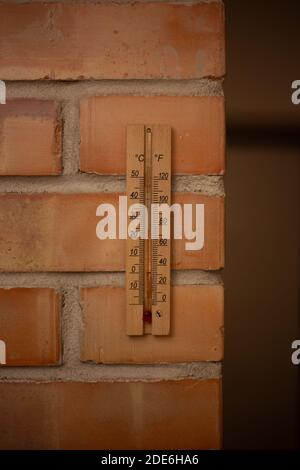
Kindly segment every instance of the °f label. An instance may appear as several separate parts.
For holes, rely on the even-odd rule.
[[[171,206],[171,127],[162,125],[129,125],[127,129],[127,171],[128,225],[127,252],[126,259],[126,301],[127,317],[126,322],[128,335],[142,335],[147,332],[156,335],[168,335],[170,331],[170,313],[171,241],[170,236],[164,236],[172,230],[166,230],[166,224],[170,224],[170,217],[166,218],[160,210],[161,206],[167,207]]]

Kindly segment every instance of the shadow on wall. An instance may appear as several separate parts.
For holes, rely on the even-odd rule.
[[[300,262],[299,258],[300,236],[300,187],[299,183],[300,165],[300,147],[277,147],[234,143],[234,135],[228,149],[228,165],[226,181],[227,207],[227,233],[225,283],[226,289],[226,334],[224,375],[225,413],[225,446],[232,448],[294,448],[299,445],[299,371],[291,362],[291,343],[299,337],[299,308]],[[246,141],[252,137],[245,134]]]
[[[300,2],[293,1],[283,2],[267,0],[263,2],[246,0],[241,4],[235,0],[227,0],[227,77],[225,91],[227,103],[228,136],[226,190],[227,207],[226,211],[227,231],[225,282],[226,291],[224,389],[224,448],[251,449],[263,449],[300,448],[299,369],[291,363],[291,343],[300,337],[299,321],[300,263],[300,107],[292,106],[290,96],[291,82],[299,77],[300,34],[298,24],[300,12]]]

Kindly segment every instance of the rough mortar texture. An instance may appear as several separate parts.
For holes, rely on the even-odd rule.
[[[78,174],[72,177],[68,176],[48,177],[19,177],[3,176],[0,180],[0,192],[19,193],[56,193],[56,192],[68,194],[81,193],[100,193],[104,192],[117,193],[126,191],[126,179],[122,176],[115,176]],[[224,196],[223,178],[220,176],[210,176],[202,175],[200,176],[177,176],[173,177],[172,186],[172,190],[178,192],[192,192],[199,193],[210,196]],[[67,159],[68,168],[74,167],[75,163]]]
[[[71,100],[77,102],[82,98],[92,96],[119,95],[154,96],[160,95],[181,96],[211,96],[209,95],[223,96],[222,81],[210,79],[188,80],[172,80],[163,79],[159,80],[113,80],[66,82],[42,81],[33,81],[29,82],[19,81],[7,81],[7,98],[28,98],[66,100]]]
[[[71,366],[51,367],[46,368],[36,367],[21,368],[17,367],[13,368],[5,368],[1,369],[1,381],[43,382],[60,381],[76,381],[80,382],[125,381],[147,381],[170,380],[178,380],[188,378],[197,378],[204,379],[221,377],[221,363],[200,363],[153,365],[106,365],[84,364],[77,362]]]

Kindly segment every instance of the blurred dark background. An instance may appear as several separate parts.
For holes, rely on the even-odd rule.
[[[300,265],[300,106],[293,106],[291,100],[291,83],[300,77],[300,0],[225,0],[227,37],[227,76],[225,84],[225,94],[227,106],[227,172],[226,177],[227,215],[226,269],[224,274],[226,291],[224,389],[224,446],[228,449],[300,449],[300,368],[291,364],[291,342],[300,338],[299,319]]]

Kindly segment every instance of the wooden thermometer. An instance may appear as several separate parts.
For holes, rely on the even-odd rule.
[[[127,130],[127,185],[128,219],[129,235],[127,239],[126,268],[127,335],[134,335],[152,334],[157,335],[168,335],[170,331],[170,290],[171,262],[170,237],[163,239],[162,228],[165,221],[158,209],[158,205],[165,204],[171,205],[171,127],[162,125],[128,125]],[[143,215],[140,219],[139,234],[132,226],[141,212],[144,207]],[[152,221],[154,216],[158,220],[156,236],[152,234]]]

